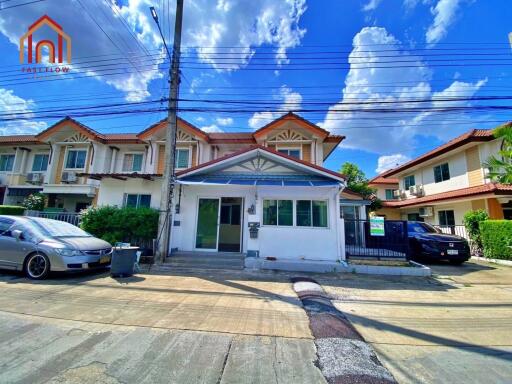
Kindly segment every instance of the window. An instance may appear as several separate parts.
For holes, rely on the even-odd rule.
[[[296,200],[296,226],[323,227],[327,227],[327,201],[305,200]]]
[[[0,172],[9,172],[13,170],[15,155],[0,155]]]
[[[263,224],[266,225],[293,226],[293,204],[292,200],[263,200]]]
[[[442,226],[454,226],[455,224],[454,211],[452,210],[445,210],[443,211],[438,211],[439,220],[439,224]]]
[[[143,156],[142,154],[125,154],[124,156],[123,165],[122,170],[123,168],[123,172],[141,172],[142,170]]]
[[[221,207],[220,224],[233,225],[240,225],[241,211],[241,206],[237,204],[235,205],[222,205]]]
[[[392,200],[396,199],[395,195],[394,194],[394,189],[386,189],[385,192],[385,199],[388,200]]]
[[[0,236],[10,236],[10,230],[9,230],[12,226],[14,222],[13,220],[7,219],[0,219]]]
[[[301,159],[301,150],[298,148],[278,148],[277,150],[278,152],[294,158]]]
[[[444,181],[451,179],[450,178],[449,166],[448,163],[445,163],[434,167],[434,174],[435,182],[438,183]]]
[[[66,169],[81,169],[85,168],[87,150],[69,150],[67,154]]]
[[[188,149],[176,149],[176,162],[175,167],[179,169],[188,168],[189,166],[189,158],[190,150]]]
[[[137,208],[144,207],[150,207],[151,199],[151,195],[143,194],[126,194],[125,197],[125,202],[124,206],[129,207],[133,207]]]
[[[407,215],[407,220],[410,221],[417,221],[424,222],[424,218],[419,215],[419,213],[410,213],[408,214]]]
[[[47,154],[35,154],[32,168],[32,172],[43,172],[47,170],[48,163],[49,159],[49,155]]]
[[[415,177],[414,175],[410,175],[405,177],[404,178],[404,189],[408,190],[410,187],[416,185],[415,181]]]

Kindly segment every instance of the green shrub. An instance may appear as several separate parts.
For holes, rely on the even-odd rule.
[[[508,220],[488,220],[480,223],[480,230],[483,247],[483,253],[486,258],[503,259],[512,260],[512,249],[510,248],[512,236],[512,221]]]
[[[30,195],[26,198],[25,199],[22,204],[25,208],[29,210],[39,211],[43,211],[45,207],[46,203],[46,195],[42,193],[38,192]]]
[[[463,222],[465,226],[467,232],[470,239],[471,250],[473,255],[478,256],[482,256],[482,241],[481,239],[479,223],[488,219],[489,217],[485,210],[477,210],[475,211],[469,211],[464,215]]]
[[[23,215],[25,211],[25,207],[19,206],[0,205],[0,214],[3,215],[10,215],[21,216]]]
[[[158,211],[150,208],[121,208],[110,206],[104,206],[102,207],[92,207],[83,212],[81,224],[81,228],[95,236],[107,241],[112,244],[119,242],[132,242],[137,240],[141,240],[153,239],[157,237],[159,215]]]

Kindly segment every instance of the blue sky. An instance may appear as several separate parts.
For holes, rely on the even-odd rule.
[[[512,9],[505,0],[285,0],[185,0],[181,97],[190,101],[180,103],[183,108],[199,108],[201,112],[183,112],[181,116],[207,131],[249,132],[292,109],[330,131],[347,137],[342,146],[333,153],[325,164],[336,171],[345,160],[360,164],[368,176],[420,154],[472,128],[489,128],[512,119],[508,110],[474,109],[479,106],[508,106],[509,100],[467,100],[473,98],[507,96],[512,86],[510,78],[511,50],[508,42]],[[85,113],[90,106],[120,103],[144,103],[121,107],[130,110],[155,109],[166,104],[157,101],[167,95],[167,66],[160,39],[149,13],[149,5],[156,6],[167,41],[171,44],[175,2],[165,0],[125,0],[114,4],[114,0],[45,0],[32,3],[26,0],[11,0],[0,4],[0,65],[4,69],[0,79],[0,134],[34,133],[54,123],[63,114]],[[20,70],[18,41],[29,25],[44,14],[54,18],[73,39],[72,73],[34,80]],[[164,116],[164,112],[143,112],[126,115],[82,116],[78,120],[101,132],[133,132],[141,130]],[[404,112],[404,106],[418,109]],[[457,111],[438,111],[457,107]],[[36,39],[46,37],[44,30]]]

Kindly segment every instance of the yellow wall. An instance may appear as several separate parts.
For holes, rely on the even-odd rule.
[[[472,210],[486,210],[486,204],[484,199],[479,199],[481,200],[475,200],[471,201],[472,206]]]
[[[483,179],[479,154],[478,146],[470,148],[465,151],[468,177],[469,186],[471,187],[483,184]]]
[[[60,151],[57,166],[55,178],[55,184],[57,184],[61,183],[62,174],[63,168],[64,158],[66,150],[66,148],[61,146]]]
[[[487,198],[488,211],[490,219],[504,219],[503,210],[501,205],[496,198],[489,198],[488,200]]]
[[[156,174],[162,174],[164,173],[165,163],[165,146],[163,145],[159,145],[158,149],[157,168]]]
[[[385,216],[386,219],[391,220],[401,220],[401,215],[399,210],[394,208],[381,208],[375,212],[375,215],[380,216]]]
[[[303,144],[302,147],[302,160],[306,161],[311,162],[311,144]]]

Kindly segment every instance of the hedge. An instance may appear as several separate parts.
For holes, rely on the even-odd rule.
[[[91,207],[82,213],[81,228],[95,236],[100,238],[113,244],[117,242],[133,242],[139,240],[155,239],[157,236],[159,215],[158,211],[150,208],[133,208],[129,207],[121,208],[110,206],[105,206],[101,207]]]
[[[21,206],[0,205],[0,214],[3,215],[9,215],[22,216],[24,213],[26,208]]]
[[[508,246],[512,246],[512,221],[508,220],[487,220],[480,223],[480,230],[483,247],[483,253],[486,258],[501,259],[512,260],[512,249]]]

